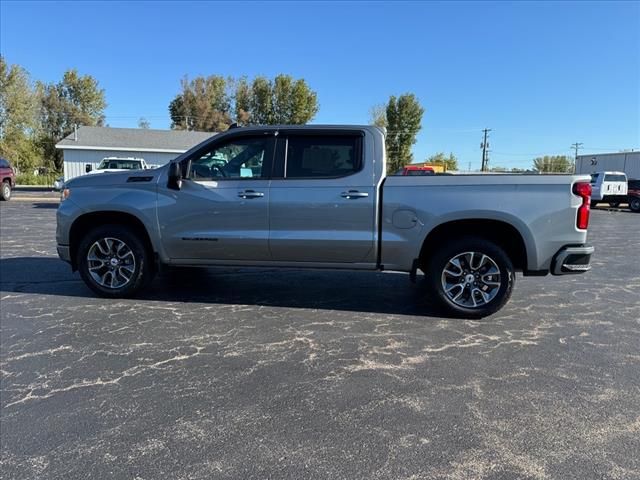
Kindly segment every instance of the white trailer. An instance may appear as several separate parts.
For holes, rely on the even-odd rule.
[[[623,152],[615,153],[593,154],[579,155],[576,162],[575,171],[576,174],[589,174],[606,171],[624,172],[628,179],[640,179],[640,151],[634,152]]]

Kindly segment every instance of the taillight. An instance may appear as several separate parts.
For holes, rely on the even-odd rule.
[[[590,205],[592,189],[591,184],[587,182],[578,182],[573,185],[573,193],[582,198],[582,205],[578,208],[576,224],[578,229],[587,229],[588,227],[590,211]]]

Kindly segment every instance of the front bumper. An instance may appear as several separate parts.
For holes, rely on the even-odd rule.
[[[575,246],[565,246],[557,252],[552,261],[551,268],[552,275],[561,275],[585,273],[591,269],[590,261],[592,253],[594,252],[594,247],[590,245],[579,245]]]
[[[68,263],[71,263],[70,248],[68,245],[57,245],[57,252],[60,259]]]

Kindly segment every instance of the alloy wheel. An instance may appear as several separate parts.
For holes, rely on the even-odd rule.
[[[453,257],[446,263],[441,275],[442,287],[448,299],[458,306],[466,308],[479,308],[491,302],[498,294],[501,284],[501,274],[496,262],[488,255],[478,252],[464,252]]]
[[[124,242],[116,238],[107,237],[99,240],[92,244],[87,253],[87,260],[88,270],[93,280],[102,287],[112,289],[118,289],[127,285],[132,279],[135,271],[136,265],[135,255],[129,246]]]

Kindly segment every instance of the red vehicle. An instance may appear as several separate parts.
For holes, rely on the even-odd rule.
[[[640,213],[640,179],[633,179],[628,181],[628,201],[629,207],[633,212]]]
[[[432,167],[424,166],[414,166],[408,165],[402,168],[401,175],[406,176],[412,176],[435,175],[435,171]]]
[[[0,187],[0,200],[9,200],[11,197],[11,192],[15,185],[15,174],[13,169],[7,159],[0,158],[0,178],[1,182]]]

